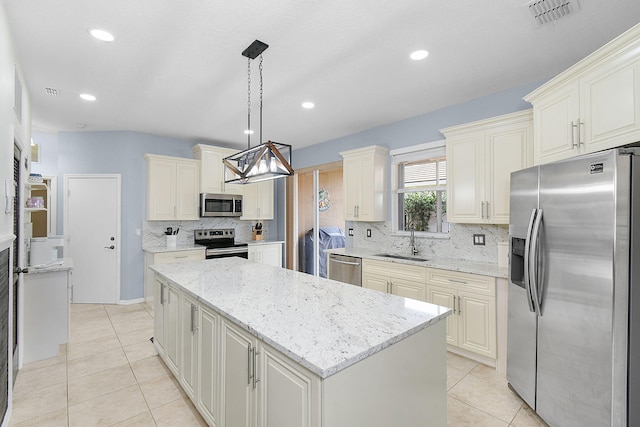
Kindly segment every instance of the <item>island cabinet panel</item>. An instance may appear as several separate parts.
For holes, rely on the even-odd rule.
[[[220,420],[220,375],[219,362],[220,347],[219,340],[220,316],[213,311],[204,306],[200,306],[198,313],[197,373],[196,394],[194,401],[199,411],[210,426],[216,426],[221,425]]]
[[[222,415],[223,425],[229,426],[248,427],[255,425],[256,413],[256,404],[254,387],[255,381],[254,377],[256,366],[255,356],[256,348],[256,338],[227,321],[222,322],[222,396],[223,406]]]
[[[170,370],[177,376],[179,370],[178,365],[179,361],[180,343],[179,329],[180,319],[179,315],[180,305],[180,294],[175,286],[169,285],[165,287],[164,319],[164,345],[167,364]]]
[[[198,338],[197,334],[198,326],[198,306],[197,301],[186,294],[182,293],[181,298],[179,333],[180,345],[180,370],[179,381],[188,396],[193,400],[195,396],[195,392],[197,379],[197,372]]]
[[[154,334],[153,338],[155,347],[160,356],[163,357],[165,352],[164,349],[164,307],[165,293],[167,285],[165,281],[155,276],[155,280],[153,282],[153,300]]]

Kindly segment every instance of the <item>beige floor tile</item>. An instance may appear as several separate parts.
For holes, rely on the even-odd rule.
[[[76,311],[71,311],[70,316],[71,322],[74,323],[74,326],[81,326],[80,323],[92,320],[99,319],[108,319],[108,314],[104,308],[97,308],[92,310]]]
[[[447,366],[447,390],[450,390],[454,386],[467,375],[467,372],[459,369],[452,366]]]
[[[115,391],[121,390],[136,384],[136,380],[131,370],[130,366],[127,364],[121,366],[71,380],[69,380],[68,387],[68,405],[71,406],[96,398]]]
[[[131,363],[131,367],[138,383],[141,383],[155,379],[160,378],[172,377],[173,375],[161,360],[159,356],[144,359]]]
[[[165,405],[151,410],[151,411],[158,427],[193,426],[201,426],[206,427],[207,425],[192,404],[186,399],[179,399]]]
[[[154,336],[154,331],[152,327],[148,327],[150,328],[145,328],[128,332],[122,332],[118,334],[118,338],[122,346],[125,347],[146,342],[150,342],[150,338]]]
[[[68,418],[67,409],[63,408],[41,416],[34,418],[15,424],[13,422],[13,417],[9,425],[11,427],[68,427]]]
[[[147,411],[134,417],[118,423],[112,425],[112,427],[155,427],[156,424],[150,411]]]
[[[140,317],[130,320],[132,321],[118,322],[113,322],[113,327],[117,334],[125,333],[135,331],[146,329],[153,328],[153,318],[149,316],[147,317]]]
[[[178,399],[187,398],[187,397],[180,385],[174,377],[160,377],[139,384],[149,408],[154,409]]]
[[[147,311],[142,308],[134,311],[125,311],[110,313],[109,317],[112,323],[136,322],[140,319],[151,319],[150,315]]]
[[[75,360],[84,357],[104,352],[121,348],[121,344],[117,337],[110,337],[112,338],[101,339],[97,339],[89,341],[77,343],[69,343],[67,347],[67,361]]]
[[[451,366],[460,370],[464,371],[468,373],[478,365],[478,363],[464,357],[455,354],[450,352],[447,352],[446,362],[447,366]]]
[[[155,345],[148,340],[144,342],[125,347],[123,349],[127,358],[130,363],[147,358],[155,356],[158,354],[154,346]]]
[[[128,364],[128,362],[123,350],[120,348],[88,356],[69,361],[67,367],[69,381],[84,376],[93,374],[101,371]]]
[[[69,407],[69,427],[104,426],[108,426],[131,418],[137,415],[149,411],[138,385],[134,385],[125,389],[113,392],[97,398]]]
[[[66,363],[66,351],[65,354],[60,354],[59,356],[34,362],[28,363],[23,365],[23,367],[19,372],[27,372],[27,371],[39,369],[44,367],[51,366],[61,363]]]
[[[72,326],[70,336],[70,343],[78,343],[92,341],[98,339],[106,339],[111,338],[117,336],[113,326],[110,324],[102,327],[93,328],[77,330]]]
[[[103,314],[90,317],[82,319],[74,319],[74,315],[72,313],[71,320],[71,328],[73,332],[77,332],[89,329],[102,328],[108,328],[111,324],[109,318],[104,311]],[[86,314],[84,312],[78,314]]]
[[[510,426],[515,427],[548,427],[548,424],[543,421],[527,404],[523,404],[521,408],[512,422]]]
[[[142,302],[138,304],[130,304],[126,305],[122,304],[106,305],[104,307],[106,311],[109,315],[116,313],[122,313],[140,311],[146,311]]]
[[[19,396],[24,393],[28,393],[38,389],[48,387],[55,384],[62,383],[66,383],[67,379],[67,366],[65,362],[26,371],[22,370],[18,373],[13,391],[14,396]]]
[[[67,387],[66,382],[35,390],[29,393],[25,393],[19,396],[14,396],[13,401],[12,422],[18,423],[50,413],[62,409],[66,409],[67,405]]]
[[[507,427],[508,423],[500,420],[473,407],[454,398],[449,397],[447,400],[447,425],[453,427]]]
[[[98,310],[104,310],[104,306],[101,304],[90,304],[72,303],[70,307],[71,314],[72,313],[76,313],[85,311]]]
[[[476,376],[469,374],[448,391],[449,396],[457,399],[473,407],[489,414],[505,422],[510,423],[513,419],[522,405],[522,401],[512,392],[507,388],[505,380],[504,386],[498,386],[493,379],[480,378]]]

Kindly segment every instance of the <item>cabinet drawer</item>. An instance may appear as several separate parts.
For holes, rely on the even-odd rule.
[[[427,269],[423,267],[398,263],[366,259],[363,259],[363,275],[383,275],[387,277],[419,282],[424,283],[427,275]]]
[[[155,254],[154,261],[155,264],[159,264],[179,262],[205,260],[205,254],[204,250],[195,249],[197,250],[192,250],[172,252],[168,252]]]
[[[489,295],[495,295],[495,278],[493,277],[472,274],[445,270],[429,269],[427,276],[427,280],[428,284],[438,285],[450,287],[457,289]]]

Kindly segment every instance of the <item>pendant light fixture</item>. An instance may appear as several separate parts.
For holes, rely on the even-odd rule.
[[[248,149],[223,159],[225,170],[225,182],[244,184],[274,179],[293,175],[293,170],[291,166],[291,145],[269,141],[262,143],[263,80],[262,52],[267,49],[268,45],[256,39],[252,44],[243,51],[242,55],[248,58],[248,111],[247,118],[248,128],[246,132]],[[251,143],[251,97],[251,61],[259,57],[259,75],[260,79],[259,106],[259,132],[260,144],[252,148]]]

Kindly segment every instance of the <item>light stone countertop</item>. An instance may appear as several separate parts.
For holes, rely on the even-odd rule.
[[[508,278],[508,271],[506,267],[502,267],[497,264],[487,263],[446,258],[438,258],[426,257],[428,261],[398,259],[394,258],[379,256],[376,254],[389,253],[382,250],[376,250],[357,248],[341,248],[337,249],[328,249],[324,252],[329,253],[343,254],[355,257],[404,264],[408,264],[437,269],[462,272],[494,277],[499,278]],[[422,256],[418,255],[415,257],[419,258]],[[407,254],[397,254],[401,256]]]
[[[286,269],[233,257],[193,262],[164,264],[151,266],[161,276],[180,287],[209,307],[233,321],[241,327],[323,378],[328,377],[447,317],[452,312],[444,307],[375,291]]]
[[[38,274],[54,272],[73,270],[73,263],[72,258],[66,257],[61,259],[57,262],[53,262],[49,264],[44,264],[40,266],[28,266],[28,271],[24,274]]]
[[[144,247],[143,250],[150,253],[159,253],[174,252],[194,250],[200,250],[205,251],[206,247],[202,245],[191,244],[189,245],[179,245],[175,247],[160,246],[156,247]]]
[[[274,244],[282,244],[286,243],[282,240],[250,240],[242,243],[246,243],[249,245],[255,245]]]

